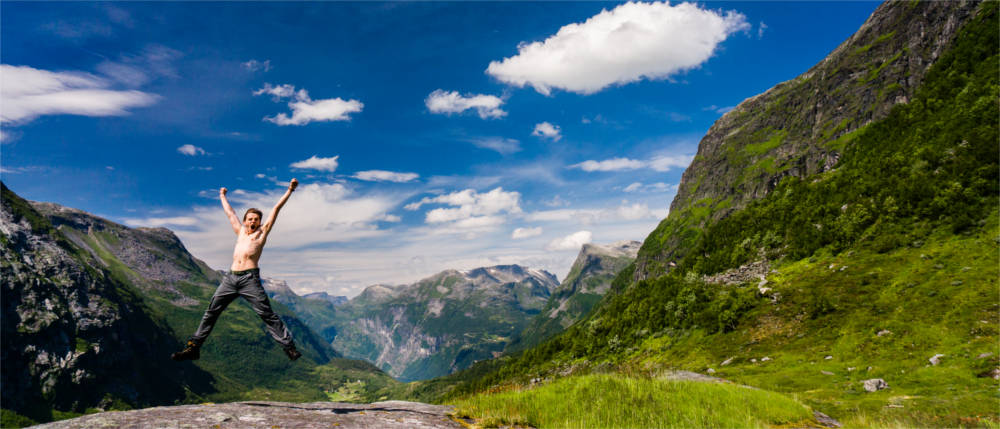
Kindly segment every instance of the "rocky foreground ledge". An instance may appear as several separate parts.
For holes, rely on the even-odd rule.
[[[325,428],[373,428],[464,428],[461,424],[449,417],[453,407],[402,401],[390,401],[362,404],[327,402],[301,403],[250,401],[218,404],[167,406],[128,411],[98,413],[36,426],[35,428],[194,428],[202,429],[209,428]]]

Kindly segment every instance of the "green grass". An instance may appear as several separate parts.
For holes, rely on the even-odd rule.
[[[560,379],[533,389],[481,394],[455,401],[457,417],[476,419],[477,424],[486,427],[520,425],[549,428],[618,428],[723,427],[762,428],[780,425],[815,425],[812,412],[804,405],[784,395],[731,384],[632,377],[602,374],[570,377]]]
[[[18,428],[36,425],[38,422],[8,409],[0,409],[0,427],[7,428]]]

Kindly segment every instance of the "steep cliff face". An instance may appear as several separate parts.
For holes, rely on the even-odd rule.
[[[469,271],[448,270],[408,286],[371,286],[358,296],[337,308],[336,336],[331,338],[333,346],[349,357],[369,360],[401,380],[424,379],[447,374],[467,367],[476,361],[497,356],[514,335],[521,331],[531,318],[540,312],[558,284],[553,274],[512,265],[481,268]]]
[[[586,315],[601,299],[608,291],[616,275],[634,261],[641,243],[636,241],[623,241],[607,245],[593,244],[584,244],[568,275],[551,296],[545,307],[517,337],[506,348],[505,352],[518,351],[535,345],[556,334],[561,332]]]
[[[165,365],[152,357],[164,357],[180,346],[174,334],[159,314],[143,303],[136,288],[114,276],[100,260],[76,245],[67,234],[3,185],[0,217],[0,274],[2,281],[2,356],[3,364],[2,387],[3,407],[43,421],[51,419],[51,408],[80,411],[90,407],[108,407],[126,403],[133,406],[173,402],[184,398],[188,389],[204,391],[212,377],[197,368]]]
[[[764,93],[746,100],[718,120],[701,140],[696,157],[684,173],[668,217],[647,237],[639,253],[633,279],[638,280],[662,274],[683,257],[696,240],[704,226],[766,195],[786,176],[805,177],[836,168],[846,140],[853,133],[874,121],[885,118],[894,105],[908,102],[930,68],[953,39],[960,24],[966,21],[979,3],[975,1],[948,2],[887,2],[881,5],[853,36],[844,42],[825,59],[795,79],[779,84]]]

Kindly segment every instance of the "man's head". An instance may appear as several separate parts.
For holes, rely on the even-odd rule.
[[[243,218],[243,225],[251,232],[256,231],[260,226],[262,217],[262,213],[259,209],[253,208],[249,208],[246,212]]]

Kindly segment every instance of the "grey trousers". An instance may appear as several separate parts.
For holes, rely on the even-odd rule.
[[[295,346],[291,334],[280,318],[272,309],[266,293],[261,284],[259,269],[252,269],[247,271],[227,273],[211,299],[209,305],[197,330],[189,339],[200,346],[210,334],[219,316],[231,302],[239,296],[246,300],[265,323],[271,337],[285,348]]]

